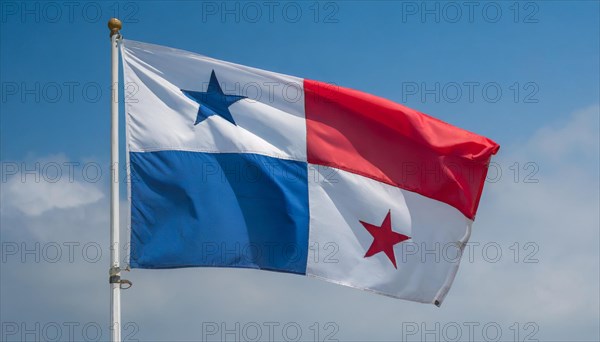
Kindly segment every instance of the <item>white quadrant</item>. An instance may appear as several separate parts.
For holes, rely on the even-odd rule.
[[[185,51],[127,40],[122,46],[125,80],[125,97],[128,127],[128,147],[130,152],[143,152],[165,150],[177,150],[226,153],[254,153],[286,159],[306,161],[306,128],[304,110],[303,79],[217,60]],[[235,125],[215,114],[194,126],[200,104],[185,95],[180,89],[206,92],[213,70],[224,93],[228,95],[239,95],[248,97],[230,105],[229,110],[235,121]]]
[[[462,249],[468,239],[472,221],[463,216],[458,210],[444,203],[358,175],[328,167],[309,165],[310,245],[317,252],[309,254],[306,274],[336,283],[415,301],[429,303],[442,302],[456,274]],[[380,227],[388,211],[391,215],[392,231],[409,236],[409,240],[394,244],[394,252],[397,265],[397,270],[384,252],[364,257],[374,239],[360,221]],[[330,250],[335,246],[335,253],[324,253],[323,248],[326,244]]]

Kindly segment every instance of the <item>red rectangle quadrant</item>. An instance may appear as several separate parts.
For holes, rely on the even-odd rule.
[[[486,176],[489,160],[499,150],[499,145],[487,138],[453,126],[424,114],[388,100],[358,91],[311,80],[304,80],[307,129],[307,154],[309,163],[334,167],[411,191],[446,203],[456,208],[469,218],[474,219]]]

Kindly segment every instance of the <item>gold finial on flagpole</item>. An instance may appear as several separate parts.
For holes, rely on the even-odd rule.
[[[122,28],[122,24],[120,20],[116,18],[111,18],[108,22],[108,26],[111,32],[110,35],[111,37],[116,34],[119,34],[120,29]]]

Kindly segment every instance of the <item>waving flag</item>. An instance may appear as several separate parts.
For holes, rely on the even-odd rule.
[[[127,40],[122,46],[126,87],[126,122],[128,155],[130,160],[131,242],[131,266],[135,268],[234,267],[252,268],[312,276],[336,283],[413,301],[441,304],[456,274],[464,245],[468,240],[482,191],[490,158],[500,147],[494,142],[393,102],[355,90],[238,65],[175,49]]]

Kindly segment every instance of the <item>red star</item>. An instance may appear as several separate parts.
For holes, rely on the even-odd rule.
[[[364,257],[366,258],[383,251],[388,257],[397,270],[396,260],[393,248],[394,245],[409,239],[411,237],[392,231],[391,223],[391,211],[388,212],[381,225],[382,226],[376,226],[362,221],[358,221],[370,232],[374,239],[370,247]]]

